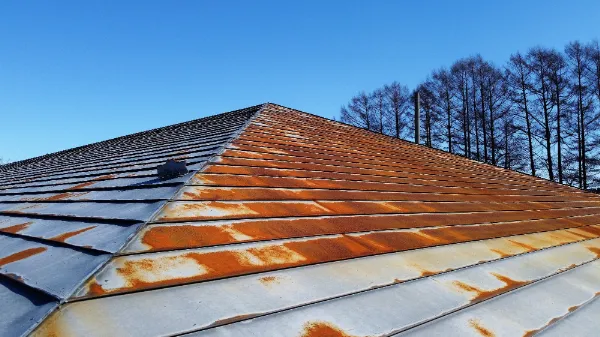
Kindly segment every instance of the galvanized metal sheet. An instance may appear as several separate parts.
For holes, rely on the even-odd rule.
[[[59,193],[49,193],[10,195],[0,195],[0,202],[13,201],[27,201],[31,202],[42,201],[128,201],[157,200],[164,200],[172,198],[175,193],[182,187],[180,186],[160,186],[156,187],[121,190],[78,191],[66,191]]]
[[[48,331],[60,332],[60,335],[123,335],[134,334],[142,336],[168,335],[226,324],[249,318],[352,294],[358,294],[368,290],[390,286],[403,282],[500,259],[554,246],[589,240],[568,231],[558,231],[444,246],[349,260],[247,276],[138,293],[94,299],[70,304],[50,319],[45,332],[38,335],[48,335]],[[598,240],[581,242],[592,246],[600,246]],[[158,302],[162,306],[161,310],[152,310]],[[76,323],[81,321],[91,322],[84,326]],[[91,321],[85,317],[96,317]]]
[[[491,211],[538,210],[568,208],[599,207],[600,202],[586,201],[560,202],[454,202],[423,202],[401,201],[340,201],[312,200],[310,201],[189,201],[178,201],[170,203],[157,218],[157,221],[196,221],[218,219],[258,218],[301,216],[346,215],[427,213],[473,212]]]
[[[171,185],[181,183],[188,180],[193,173],[189,174],[176,178],[165,180],[160,180],[156,175],[137,177],[127,177],[114,179],[96,180],[83,180],[76,183],[61,184],[40,186],[12,188],[2,191],[4,195],[10,194],[15,195],[50,192],[70,192],[79,190],[100,189],[116,189],[114,190],[135,188],[141,186]]]
[[[479,336],[487,334],[493,336],[532,336],[538,331],[546,328],[578,307],[594,299],[600,291],[600,261],[595,261],[567,271],[561,274],[502,297],[495,299],[484,305],[476,305],[417,329],[407,332],[408,336],[433,336],[443,334],[447,336]],[[568,335],[578,336],[577,329]],[[533,311],[531,305],[536,306]]]
[[[563,286],[555,289],[563,289],[565,277],[571,282],[580,277],[588,278],[576,290],[587,290],[578,294],[577,298],[570,299],[574,304],[594,296],[592,290],[600,290],[599,262],[585,263],[597,257],[585,249],[577,250],[575,245],[554,249],[563,253],[575,254],[570,259],[564,258],[558,263],[548,262],[548,255],[552,255],[552,251],[542,251],[459,271],[383,288],[258,318],[239,324],[230,324],[188,335],[190,336],[322,336],[327,331],[337,332],[340,336],[371,336],[390,335],[448,314],[454,310],[465,308],[460,314],[482,308],[477,312],[492,318],[505,325],[498,326],[498,336],[519,336],[526,332],[511,330],[511,321],[506,315],[532,323],[539,317],[530,307],[532,296],[555,309],[565,304],[553,302],[578,292],[557,293],[542,280],[571,267],[571,262],[582,266],[557,276],[549,282]],[[423,336],[479,336],[477,329],[472,328],[467,320],[464,328],[455,324],[425,325],[420,331]],[[472,288],[490,289],[491,296],[507,294],[480,306],[472,304],[487,300],[488,293],[481,295],[460,288],[457,282],[463,282]],[[519,306],[510,303],[512,299],[520,299]],[[512,295],[513,289],[521,289],[519,295]],[[516,308],[519,314],[509,315]],[[525,272],[522,264],[529,266]],[[467,316],[473,320],[475,314]],[[490,310],[489,306],[493,306],[495,310]]]
[[[421,193],[399,192],[386,192],[343,190],[287,188],[249,187],[224,187],[202,186],[185,186],[177,196],[176,200],[197,200],[201,201],[222,200],[242,201],[247,200],[260,200],[264,201],[271,200],[341,200],[402,201],[484,201],[506,202],[515,201],[534,201],[541,202],[575,200],[590,200],[581,196],[542,196],[506,195],[482,195],[460,194]]]
[[[67,174],[60,176],[52,177],[52,179],[42,179],[31,182],[8,185],[4,186],[5,190],[0,190],[0,192],[10,192],[11,188],[18,187],[18,188],[51,186],[62,184],[89,182],[103,181],[115,179],[122,177],[133,177],[156,176],[156,167],[166,161],[162,160],[151,164],[130,166],[119,169],[105,169],[75,174]],[[199,162],[205,162],[214,152],[200,152],[201,156],[195,157],[178,157],[182,159],[189,160],[189,164],[195,164]]]
[[[267,105],[230,147],[155,217],[152,224],[142,229],[132,241],[76,292],[71,302],[55,313],[36,331],[36,335],[174,335],[182,333],[253,336],[352,336],[366,336],[396,333],[430,321],[442,321],[447,313],[468,311],[495,301],[494,296],[508,297],[570,273],[594,264],[600,250],[600,199],[574,189],[392,139],[273,105]]]
[[[0,313],[0,336],[6,331],[12,336],[21,334],[33,328],[58,303],[39,300],[44,293],[65,299],[103,263],[125,243],[178,189],[186,181],[239,130],[256,111],[258,106],[241,111],[168,127],[6,165],[0,166],[0,273],[0,281],[4,278],[17,285],[20,290],[11,293],[0,286],[0,303],[4,304],[14,300],[16,307]],[[189,174],[175,179],[161,180],[156,177],[156,165],[174,157],[186,159]]]
[[[64,298],[70,295],[76,287],[85,279],[99,266],[109,258],[110,254],[103,254],[93,251],[80,251],[46,244],[0,234],[0,273],[10,276],[34,288],[39,289],[60,298]]]
[[[0,232],[13,234],[67,244],[85,248],[91,248],[113,253],[117,252],[122,246],[135,232],[143,223],[141,222],[129,224],[117,224],[98,222],[86,222],[70,220],[36,219],[36,218],[0,216]]]
[[[562,318],[556,320],[555,324],[552,324],[546,328],[538,332],[535,336],[550,337],[575,336],[584,337],[593,337],[598,336],[598,319],[600,312],[600,301],[597,293],[593,300],[581,305],[569,308],[569,313],[564,315]]]
[[[0,277],[0,303],[3,309],[0,315],[0,336],[7,337],[21,336],[26,334],[35,324],[39,322],[57,306],[58,302],[53,298],[43,293],[31,289],[7,278]]]
[[[0,213],[19,215],[42,215],[79,217],[90,218],[141,221],[147,221],[165,202],[123,203],[111,203],[89,202],[67,203],[47,202],[49,203],[34,203],[0,204]]]
[[[549,230],[562,229],[565,225],[547,224],[537,224],[526,226],[519,223],[512,224],[440,227],[425,229],[393,230],[385,231],[330,235],[306,238],[278,240],[256,243],[241,244],[159,253],[142,254],[115,258],[80,291],[77,296],[95,296],[113,293],[125,292],[234,276],[346,259],[441,245]],[[600,233],[600,228],[592,226],[581,227],[584,231],[594,235]]]
[[[357,181],[310,178],[278,177],[264,176],[240,175],[217,174],[202,174],[193,178],[192,185],[240,187],[246,186],[251,187],[297,188],[341,189],[348,190],[386,191],[397,192],[430,193],[468,194],[483,195],[511,195],[515,194],[532,195],[557,195],[557,193],[545,192],[539,192],[534,189],[528,191],[518,190],[503,191],[482,189],[476,189],[453,187],[440,187],[390,183]],[[588,199],[598,201],[595,197]]]
[[[497,229],[519,228],[534,231],[548,230],[600,224],[599,208],[591,211],[586,209],[581,212],[594,215],[575,216],[572,210],[533,212],[523,212],[517,211],[509,212],[465,213],[392,215],[294,218],[278,219],[256,219],[250,220],[190,222],[171,224],[153,224],[146,226],[124,250],[126,252],[155,251],[180,249],[248,242],[336,234],[346,234],[381,230],[423,228],[439,226],[476,225],[495,224]],[[569,216],[559,219],[560,214]],[[508,227],[501,227],[504,223]]]

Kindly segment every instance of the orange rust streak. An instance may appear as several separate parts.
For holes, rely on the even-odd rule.
[[[492,275],[505,284],[505,286],[492,290],[483,290],[479,288],[472,286],[460,281],[453,282],[454,285],[459,288],[468,292],[475,293],[475,296],[471,298],[471,303],[476,303],[515,289],[528,284],[531,282],[525,281],[516,281],[509,278],[500,274],[492,273]]]
[[[61,193],[45,198],[36,199],[39,201],[53,201],[65,199],[71,196],[73,194],[69,193]]]
[[[64,242],[68,239],[72,237],[92,229],[96,227],[97,226],[91,226],[82,229],[65,233],[59,235],[54,237],[50,238],[50,240]]]
[[[66,189],[69,190],[74,190],[84,188],[94,184],[98,181],[102,180],[106,180],[115,178],[116,176],[115,174],[111,174],[109,175],[105,175],[94,178],[92,181],[85,182]]]
[[[10,255],[2,258],[0,258],[0,266],[3,266],[7,264],[11,263],[28,258],[32,256],[43,252],[47,250],[47,248],[43,247],[37,247],[35,248],[30,248]]]
[[[600,258],[600,248],[594,247],[586,247],[589,251],[595,254],[596,254],[597,259],[598,258]]]
[[[331,215],[329,214],[344,215],[389,214],[424,213],[457,212],[468,212],[526,210],[540,210],[559,207],[577,206],[579,204],[563,203],[558,204],[552,203],[501,203],[493,202],[489,203],[451,202],[406,202],[390,201],[386,202],[366,201],[347,201],[343,202],[325,201],[301,202],[255,202],[251,201],[240,203],[230,203],[215,201],[206,201],[204,202],[180,202],[170,204],[159,217],[159,220],[167,222],[176,221],[192,221],[214,219],[227,219],[273,217]]]
[[[191,247],[202,245],[213,245],[231,242],[235,242],[234,238],[221,227],[209,226],[177,225],[171,226],[152,226],[142,235],[142,243],[156,249],[171,249]]]
[[[152,250],[162,250],[208,246],[248,241],[257,241],[286,238],[393,229],[401,229],[477,223],[493,217],[498,221],[519,220],[528,214],[517,213],[505,214],[499,214],[433,214],[402,216],[358,216],[350,218],[336,217],[315,219],[265,220],[241,221],[227,226],[159,225],[149,227],[142,237],[142,243],[146,244]],[[446,234],[454,234],[448,241],[453,241],[465,235],[481,233],[476,238],[507,236],[511,234],[523,234],[539,231],[544,231],[576,227],[582,230],[589,228],[584,226],[600,222],[600,216],[591,216],[577,219],[561,219],[527,220],[515,223],[456,228],[454,232],[447,229]],[[229,234],[228,229],[244,234],[242,238],[235,238]],[[600,236],[600,230],[596,230],[589,238]]]
[[[30,225],[33,223],[31,222],[26,222],[26,223],[14,225],[9,227],[1,228],[0,227],[0,231],[8,233],[12,233],[15,234],[25,229]]]
[[[309,322],[304,325],[304,329],[303,333],[300,337],[359,337],[355,335],[351,335],[328,322],[317,321],[315,322]]]
[[[495,337],[495,334],[490,330],[481,325],[481,323],[476,319],[470,319],[469,322],[470,326],[476,330],[479,334],[485,337]]]
[[[274,276],[264,276],[266,277],[262,277],[259,279],[261,283],[262,283],[265,285],[269,285],[275,283],[279,283],[279,278]]]
[[[507,196],[498,195],[492,196],[488,195],[452,194],[385,192],[331,190],[303,189],[299,190],[264,188],[232,188],[210,187],[187,187],[180,197],[180,200],[216,201],[227,200],[347,200],[369,200],[373,201],[377,200],[410,201],[494,201],[498,202],[517,201],[536,201],[540,202],[559,201],[563,201],[570,198],[560,197],[540,196],[506,195]]]
[[[190,260],[203,267],[207,272],[192,276],[148,281],[144,276],[169,264],[170,257],[149,258],[141,260],[130,260],[124,258],[123,266],[117,268],[117,272],[122,275],[127,285],[122,288],[105,290],[95,285],[90,286],[89,290],[92,295],[100,295],[104,293],[123,292],[129,289],[142,289],[222,278],[252,273],[260,272],[366,256],[448,244],[508,235],[518,232],[536,230],[535,226],[530,230],[517,225],[513,226],[512,231],[481,229],[483,226],[458,230],[451,228],[441,228],[424,230],[420,233],[410,232],[377,232],[354,236],[342,236],[331,238],[320,238],[304,241],[288,242],[281,245],[271,245],[243,250],[211,252],[207,253],[193,252],[178,255],[178,259]],[[494,275],[507,285],[503,288],[492,291],[477,290],[478,295],[474,300],[480,300],[524,284],[499,275]],[[508,225],[495,226],[504,227]]]
[[[516,246],[517,246],[524,249],[529,252],[532,251],[536,250],[536,248],[532,246],[528,245],[527,244],[512,240],[509,240],[509,242]]]
[[[96,183],[95,181],[90,181],[82,183],[81,183],[71,187],[66,190],[74,190],[81,189],[87,187]]]

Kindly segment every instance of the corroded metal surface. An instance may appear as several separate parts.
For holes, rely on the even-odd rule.
[[[192,336],[375,336],[399,334],[512,336],[551,332],[565,322],[589,322],[598,309],[596,295],[600,290],[600,197],[582,191],[355,128],[269,103],[219,156],[185,183],[184,187],[123,247],[34,332],[34,336],[155,336],[188,334]],[[38,226],[13,222],[0,227],[0,231],[27,234]],[[68,194],[64,199],[84,201],[86,195]],[[530,310],[530,303],[544,303],[543,310]],[[31,203],[51,206],[54,202],[26,199]],[[24,201],[6,198],[5,206]],[[87,185],[70,193],[89,192]],[[139,161],[152,160],[150,150]],[[94,201],[104,197],[94,193]]]
[[[67,300],[76,289],[127,242],[161,207],[179,191],[185,182],[213,156],[222,151],[224,145],[231,140],[256,112],[259,106],[132,135],[23,161],[0,166],[0,308],[0,336],[19,336],[34,328],[46,315],[62,301]],[[185,160],[190,173],[177,178],[162,180],[156,175],[156,167],[169,159]]]

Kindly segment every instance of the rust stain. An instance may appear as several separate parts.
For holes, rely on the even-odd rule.
[[[506,253],[498,249],[491,249],[491,251],[497,254],[502,258],[504,258],[512,256],[512,254]]]
[[[183,253],[177,257],[183,259],[189,259],[197,266],[201,266],[205,271],[196,275],[190,275],[175,277],[168,273],[163,276],[151,278],[144,276],[150,273],[155,273],[159,270],[171,268],[169,262],[172,257],[163,257],[159,256],[140,261],[121,257],[124,265],[115,268],[125,281],[123,288],[113,289],[104,289],[100,286],[90,286],[90,295],[101,295],[105,293],[122,292],[132,289],[143,289],[234,276],[346,259],[434,246],[505,236],[540,229],[534,226],[530,229],[520,224],[513,225],[501,224],[502,225],[465,227],[460,229],[448,227],[423,230],[419,232],[375,232],[358,235],[346,235],[289,242],[278,245],[267,245],[263,247],[238,250],[228,250],[205,253],[195,252]],[[510,280],[500,275],[494,276],[507,285],[503,288],[492,291],[485,291],[464,286],[467,290],[476,292],[476,297],[472,300],[481,300],[527,283]],[[188,240],[185,230],[174,239],[169,238],[168,231],[156,236],[156,240],[146,240],[146,243],[164,246],[165,242],[171,245],[197,244],[194,238]],[[434,271],[423,271],[427,275]],[[198,240],[204,240],[205,236],[201,236]]]
[[[273,245],[236,251],[224,251],[204,253],[192,252],[174,256],[131,260],[123,258],[124,262],[115,269],[126,283],[122,288],[112,289],[105,289],[96,281],[92,281],[88,286],[89,295],[101,295],[107,293],[122,292],[128,289],[144,289],[162,286],[186,283],[258,272],[262,272],[285,268],[338,260],[372,254],[372,249],[353,238],[345,236],[333,238],[324,238],[307,241],[289,242],[282,245]],[[169,272],[180,263],[197,267],[201,272],[181,277],[175,277]]]
[[[8,273],[4,274],[4,275],[10,278],[20,282],[24,281],[23,277],[22,277],[19,275],[12,273]]]
[[[33,223],[31,222],[27,222],[25,223],[19,224],[3,228],[0,229],[0,231],[8,233],[12,233],[15,234],[25,229],[30,225]]]
[[[485,337],[495,337],[496,335],[490,330],[481,325],[480,321],[477,319],[470,319],[469,321],[469,325],[474,329],[481,335]]]
[[[357,337],[359,336],[349,334],[332,324],[327,322],[319,321],[315,321],[313,322],[309,322],[304,325],[304,329],[301,337]]]
[[[530,252],[537,250],[537,248],[527,244],[512,240],[507,240],[514,245],[519,247],[525,249],[525,251]]]
[[[596,255],[596,258],[600,258],[600,248],[594,247],[586,247],[588,250]]]
[[[62,200],[67,198],[71,196],[71,193],[67,193],[60,193],[46,198],[42,198],[36,199],[39,201],[51,201]]]
[[[262,284],[269,286],[272,284],[279,284],[280,282],[280,278],[273,276],[265,276],[267,277],[262,277],[259,279]]]
[[[95,178],[90,181],[78,184],[67,189],[68,190],[75,190],[84,188],[92,185],[101,180],[104,180],[113,179],[117,176],[114,174],[109,174],[111,175],[106,175],[100,176]]]
[[[483,290],[477,287],[472,286],[461,281],[454,281],[453,284],[460,289],[475,294],[471,299],[471,303],[474,303],[482,301],[528,284],[531,282],[527,281],[516,281],[509,278],[500,274],[492,273],[493,276],[505,284],[505,286],[492,290]]]
[[[231,235],[221,227],[213,226],[176,225],[163,226],[153,226],[144,232],[141,240],[143,244],[148,246],[155,250],[175,249],[191,247],[206,246],[234,242],[235,240]]]
[[[81,189],[87,187],[96,183],[96,181],[89,181],[87,182],[81,183],[76,185],[69,188],[66,189],[68,190],[74,190]]]
[[[0,266],[3,266],[17,261],[22,260],[43,252],[47,250],[47,248],[43,247],[37,247],[35,248],[30,248],[10,255],[2,258],[0,258]]]
[[[242,315],[239,315],[219,320],[218,320],[214,322],[205,328],[210,328],[214,327],[228,324],[233,323],[240,321],[254,318],[260,315],[258,314],[246,314]]]
[[[96,227],[97,226],[91,226],[85,228],[65,233],[56,236],[49,239],[51,240],[63,242],[72,237],[92,229]]]
[[[532,337],[536,335],[543,330],[547,328],[551,325],[555,323],[564,317],[565,316],[560,316],[562,317],[557,317],[552,319],[542,327],[538,329],[526,331],[526,333],[522,336],[525,337]]]

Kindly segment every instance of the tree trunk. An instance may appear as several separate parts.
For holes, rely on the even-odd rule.
[[[560,86],[557,78],[555,87],[556,91],[557,116],[557,163],[558,167],[559,183],[563,184],[563,178],[562,157],[562,146],[561,123],[561,109],[560,100],[561,102],[560,93]]]
[[[448,89],[446,89],[446,93],[445,94],[446,98],[447,126],[447,132],[448,144],[449,152],[453,154],[452,144],[451,123],[451,114],[450,95]]]
[[[535,166],[533,148],[532,133],[531,128],[530,113],[528,107],[528,103],[526,89],[526,84],[525,79],[523,74],[521,74],[521,88],[524,105],[526,123],[528,142],[529,155],[531,174],[536,177],[536,170]]]

